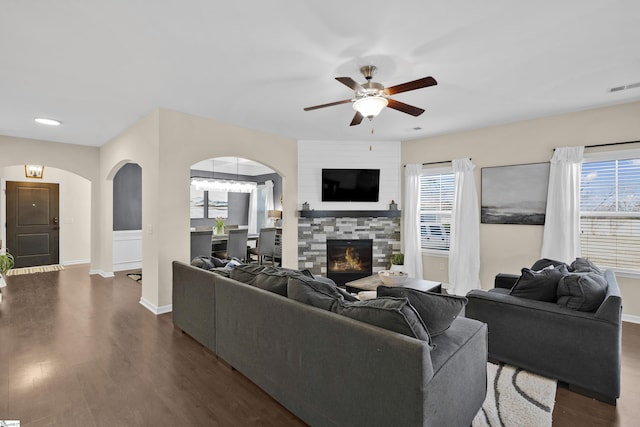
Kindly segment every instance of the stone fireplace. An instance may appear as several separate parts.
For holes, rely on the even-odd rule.
[[[301,216],[298,220],[298,268],[303,269],[308,269],[314,274],[329,276],[327,250],[327,242],[331,240],[353,241],[360,240],[371,242],[371,272],[367,267],[367,275],[374,274],[389,267],[391,253],[400,252],[400,218],[385,216],[356,216],[355,211],[351,211],[345,216],[337,216],[341,211],[332,211],[327,216],[305,217]]]

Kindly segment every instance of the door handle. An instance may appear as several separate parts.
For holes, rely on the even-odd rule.
[[[59,224],[59,219],[58,217],[54,217],[53,220],[54,224]]]

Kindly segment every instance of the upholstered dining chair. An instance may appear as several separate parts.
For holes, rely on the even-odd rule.
[[[247,259],[247,251],[248,229],[228,229],[227,254],[227,258],[237,258],[243,261]]]
[[[211,256],[212,252],[212,230],[210,226],[209,229],[205,231],[191,231],[191,239],[190,254],[192,260],[198,256]]]
[[[276,235],[276,228],[262,228],[259,233],[259,239],[258,237],[257,247],[249,249],[249,254],[257,256],[257,260],[258,264],[263,264],[265,260],[265,257],[269,257],[274,265],[275,263]]]

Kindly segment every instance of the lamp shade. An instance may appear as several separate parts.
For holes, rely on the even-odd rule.
[[[382,109],[388,105],[388,101],[387,98],[379,96],[369,96],[358,99],[353,103],[353,108],[365,117],[372,117],[376,116],[380,113]]]
[[[280,210],[268,210],[268,217],[270,218],[281,219],[282,217],[282,211]]]

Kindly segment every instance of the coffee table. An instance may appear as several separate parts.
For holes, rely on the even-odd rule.
[[[351,293],[356,293],[364,291],[376,291],[378,286],[384,285],[382,281],[377,274],[345,283],[347,291]],[[438,293],[441,293],[442,282],[438,282],[414,278],[408,278],[401,284],[393,286],[396,287],[401,287],[414,289],[422,291],[426,291]]]

